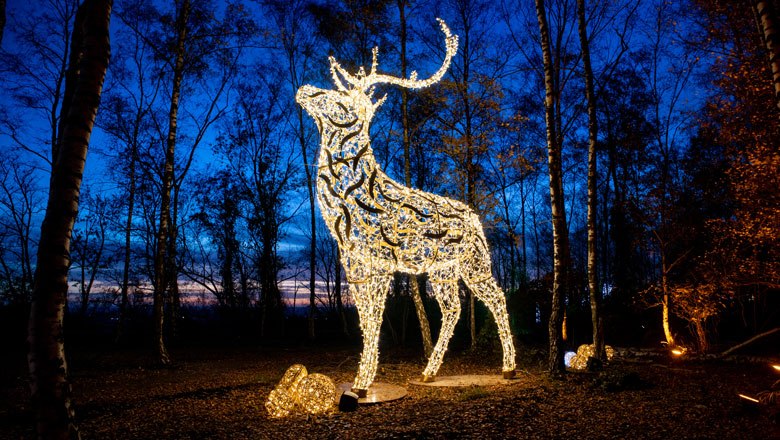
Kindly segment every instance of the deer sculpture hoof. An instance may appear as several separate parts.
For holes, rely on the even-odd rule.
[[[514,370],[504,371],[503,372],[503,378],[506,379],[514,379],[516,376],[516,370],[512,369]]]
[[[430,383],[435,381],[436,380],[436,376],[432,376],[422,375],[421,380],[421,382],[426,383]]]
[[[361,398],[365,398],[367,395],[367,389],[357,389],[353,388],[352,390],[351,388],[351,392],[357,394],[358,397]]]

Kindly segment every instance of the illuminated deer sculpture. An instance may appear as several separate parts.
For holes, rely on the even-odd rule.
[[[367,75],[362,67],[356,75],[351,75],[331,56],[330,67],[336,90],[324,90],[306,84],[297,91],[296,101],[315,119],[321,138],[317,177],[317,197],[324,220],[338,244],[349,285],[359,314],[364,346],[357,375],[353,383],[353,390],[363,397],[376,375],[380,327],[387,295],[391,292],[391,282],[394,272],[416,274],[427,273],[436,299],[442,310],[442,324],[438,340],[423,372],[423,381],[434,381],[460,313],[458,281],[462,280],[477,298],[485,303],[495,318],[503,349],[503,372],[505,378],[515,377],[515,353],[507,314],[505,298],[492,276],[490,254],[478,216],[467,206],[455,200],[405,187],[389,178],[378,166],[370,146],[369,125],[376,110],[386,99],[373,100],[374,85],[391,84],[410,89],[418,89],[434,84],[442,78],[457,50],[458,38],[452,35],[444,22],[438,20],[446,38],[446,56],[440,69],[426,80],[418,80],[415,72],[407,79],[377,73],[377,48],[374,49],[372,67]]]

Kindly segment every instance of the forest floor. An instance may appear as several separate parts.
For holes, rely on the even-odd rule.
[[[412,385],[406,382],[417,379],[424,365],[418,354],[397,350],[383,353],[376,381],[407,386],[408,395],[400,400],[370,405],[361,405],[356,412],[334,412],[316,416],[298,415],[280,419],[269,418],[263,404],[285,370],[294,363],[304,364],[310,372],[325,373],[338,383],[351,381],[358,364],[358,349],[318,347],[313,349],[245,348],[194,348],[174,350],[175,367],[157,369],[142,352],[73,352],[70,365],[78,424],[83,439],[194,439],[411,438],[567,438],[672,439],[695,438],[730,439],[780,439],[780,426],[766,408],[753,407],[738,397],[738,392],[751,395],[770,387],[777,377],[766,365],[660,360],[637,362],[613,360],[602,373],[573,373],[554,380],[544,373],[541,353],[520,353],[519,378],[508,385],[456,388],[442,388]],[[0,438],[31,438],[32,415],[29,409],[27,389],[22,376],[0,381]],[[448,354],[438,375],[498,374],[500,362],[494,355]]]

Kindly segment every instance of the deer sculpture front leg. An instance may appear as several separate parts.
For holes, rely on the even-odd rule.
[[[442,319],[441,328],[438,339],[429,359],[426,367],[423,372],[422,382],[428,382],[433,381],[442,363],[444,355],[450,340],[453,335],[455,327],[460,315],[461,307],[458,291],[457,279],[441,279],[432,274],[431,283],[433,293],[440,307],[442,315]]]
[[[358,313],[363,339],[363,350],[361,354],[358,371],[351,389],[360,397],[365,397],[368,389],[373,381],[376,374],[379,354],[378,349],[380,331],[386,299],[390,291],[392,277],[385,275],[375,275],[363,280],[349,281],[350,288],[354,291],[353,296]]]

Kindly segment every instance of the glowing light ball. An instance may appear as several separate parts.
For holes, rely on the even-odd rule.
[[[569,351],[564,354],[564,363],[567,368],[571,368],[572,364],[572,360],[576,355],[576,353],[574,352]]]
[[[438,20],[447,43],[443,65],[429,79],[419,80],[415,71],[407,79],[377,73],[378,48],[374,48],[372,64],[368,74],[362,66],[355,75],[350,74],[334,58],[330,57],[330,68],[335,90],[321,89],[306,84],[297,91],[296,100],[316,122],[322,140],[317,167],[317,199],[323,217],[341,252],[341,259],[359,315],[363,341],[363,350],[353,388],[358,395],[365,395],[377,371],[379,334],[386,300],[395,271],[413,274],[427,273],[443,315],[440,334],[423,374],[423,380],[432,380],[438,371],[460,313],[461,306],[458,294],[458,281],[462,280],[477,298],[483,301],[493,314],[502,343],[504,377],[514,377],[515,352],[507,314],[505,297],[492,276],[490,253],[478,215],[468,206],[455,200],[409,188],[391,179],[381,170],[374,157],[370,144],[369,127],[374,114],[387,96],[374,100],[375,85],[388,84],[416,90],[433,85],[442,78],[457,50],[458,41],[443,21]]]
[[[578,371],[582,371],[587,369],[587,362],[589,357],[595,357],[595,349],[593,344],[585,344],[587,345],[582,345],[578,348],[577,353],[570,357],[569,362],[565,364],[570,369]],[[611,346],[605,346],[605,350],[608,362],[614,358],[615,352]],[[566,363],[566,358],[564,360]]]
[[[294,395],[289,390],[277,388],[272,390],[267,399],[265,405],[268,414],[273,418],[279,418],[288,416],[295,409],[296,401]]]
[[[334,382],[328,377],[322,374],[314,373],[303,378],[298,385],[296,392],[297,403],[307,412],[311,414],[319,414],[331,410],[334,406],[337,395],[337,388]]]
[[[277,387],[285,389],[293,389],[297,387],[301,380],[303,380],[308,374],[306,367],[300,364],[295,364],[287,369],[279,383]]]
[[[286,371],[276,388],[268,396],[265,406],[270,416],[274,418],[284,417],[299,410],[312,414],[318,414],[326,412],[334,407],[336,395],[336,385],[330,378],[322,374],[316,373],[309,375],[303,365],[295,364]]]
[[[308,373],[304,365],[294,364],[286,370],[279,383],[275,389],[271,391],[265,405],[270,416],[275,418],[287,416],[294,409],[296,402],[295,391],[302,380],[306,377]]]

